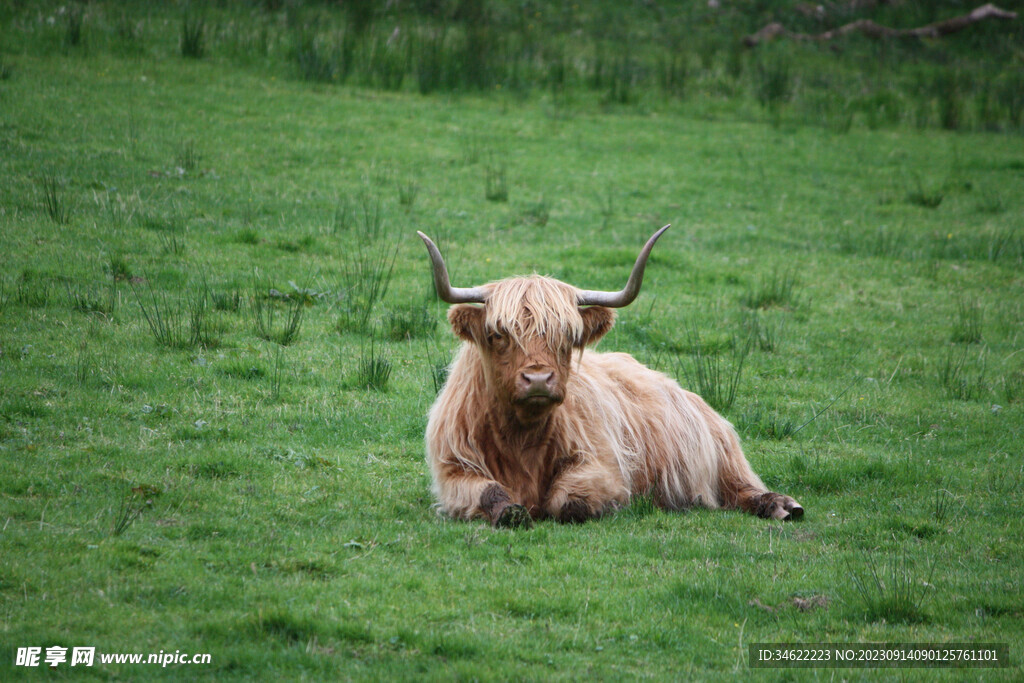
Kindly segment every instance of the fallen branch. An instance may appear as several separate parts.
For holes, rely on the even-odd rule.
[[[868,19],[858,20],[819,34],[810,34],[791,32],[778,22],[770,23],[755,33],[743,38],[744,46],[751,47],[780,38],[802,41],[826,42],[853,33],[860,33],[870,38],[877,39],[906,38],[912,37],[923,38],[937,38],[960,31],[973,24],[988,19],[1015,20],[1018,13],[1003,10],[990,3],[979,7],[967,14],[936,22],[921,27],[906,29],[895,29],[880,25]]]

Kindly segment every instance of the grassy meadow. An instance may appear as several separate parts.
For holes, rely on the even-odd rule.
[[[2,3],[0,20],[0,677],[129,680],[157,677],[217,679],[717,679],[736,673],[759,679],[1018,679],[1024,643],[1024,500],[1024,154],[1020,24],[987,26],[938,42],[884,47],[852,39],[847,50],[782,44],[741,52],[737,38],[786,6],[753,2],[748,17],[685,2],[660,22],[638,3],[558,4],[560,15],[479,2],[490,23],[440,10],[394,17],[315,4]],[[419,229],[438,241],[457,286],[538,271],[592,290],[621,288],[643,240],[664,223],[674,224],[654,249],[641,295],[597,348],[631,353],[705,396],[735,424],[752,465],[770,487],[802,502],[804,521],[785,525],[721,510],[666,514],[643,498],[614,516],[578,527],[546,522],[515,533],[437,516],[421,443],[427,414],[457,344],[435,295]],[[1009,644],[1010,669],[749,670],[748,643],[781,642],[993,642]],[[14,666],[17,647],[56,645],[119,652],[211,653],[208,665]],[[465,67],[480,41],[497,36],[481,70]],[[682,56],[672,69],[663,27],[675,28]],[[650,51],[622,48],[637,35],[651,37]]]

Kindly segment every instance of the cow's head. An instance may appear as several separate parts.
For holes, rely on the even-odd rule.
[[[529,424],[542,419],[564,400],[572,369],[572,353],[601,338],[613,326],[614,308],[629,305],[639,293],[647,259],[656,240],[670,226],[665,226],[653,235],[640,252],[625,288],[617,292],[582,290],[557,280],[540,276],[507,279],[472,288],[451,287],[442,255],[432,241],[423,232],[418,233],[425,243],[431,258],[436,289],[441,299],[454,305],[447,316],[456,334],[479,348],[489,389],[500,404],[511,409],[520,423]]]

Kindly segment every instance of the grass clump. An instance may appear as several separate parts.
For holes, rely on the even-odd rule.
[[[347,74],[352,54],[351,40],[347,36],[343,37],[341,49],[333,49],[311,32],[305,32],[296,37],[293,52],[293,59],[298,76],[301,80],[313,83],[330,83],[336,80],[344,80],[343,76]]]
[[[847,574],[865,617],[873,622],[882,620],[892,623],[922,622],[927,618],[923,608],[935,591],[932,581],[938,561],[937,555],[928,563],[920,563],[911,559],[905,548],[883,563],[865,555],[857,565],[848,565]],[[927,578],[917,577],[917,570],[927,570]]]
[[[71,3],[64,12],[65,28],[63,39],[63,44],[66,49],[78,47],[84,44],[83,28],[85,12],[84,7],[76,3]]]
[[[180,349],[215,346],[218,342],[210,312],[210,302],[209,291],[204,279],[191,285],[183,300],[164,291],[158,291],[147,281],[148,297],[137,288],[134,282],[129,283],[138,304],[142,315],[156,343],[160,346],[172,349]]]
[[[120,298],[116,280],[112,279],[108,282],[103,284],[83,285],[74,285],[69,281],[65,281],[65,289],[69,305],[73,310],[83,313],[97,314],[110,319],[115,311]]]
[[[755,62],[755,67],[752,72],[754,94],[757,100],[771,115],[773,122],[777,123],[782,106],[792,99],[794,90],[794,79],[792,73],[793,69],[787,54],[780,50],[769,49],[761,52]]]
[[[938,371],[938,380],[948,396],[956,400],[965,401],[971,401],[980,398],[987,389],[985,374],[985,355],[983,349],[976,364],[968,361],[969,347],[964,347],[959,353],[956,346],[952,345],[947,349],[945,357]]]
[[[800,426],[793,420],[780,414],[777,408],[769,408],[756,401],[753,407],[742,411],[736,421],[737,430],[747,438],[774,440],[784,440],[794,435],[798,430]]]
[[[530,225],[534,225],[538,227],[545,227],[549,221],[551,204],[542,198],[537,201],[530,204],[522,211],[521,218],[522,222]]]
[[[941,187],[926,187],[919,175],[914,177],[914,185],[906,191],[905,196],[906,202],[923,208],[934,209],[941,205],[945,197],[945,193]]]
[[[206,53],[206,21],[204,15],[189,10],[182,16],[179,46],[181,56],[190,59],[201,59]]]
[[[951,337],[951,341],[955,343],[961,343],[976,344],[982,342],[983,310],[978,300],[970,301],[965,300],[958,303],[957,316],[954,322]]]
[[[162,493],[162,489],[159,485],[147,484],[140,485],[132,487],[121,495],[119,504],[113,520],[111,532],[113,536],[120,536],[140,517],[145,510],[152,508],[154,499]]]
[[[753,309],[745,319],[747,332],[754,346],[761,351],[772,353],[778,351],[781,345],[785,329],[785,318],[769,317],[758,309]]]
[[[385,325],[387,332],[387,337],[393,341],[404,341],[423,337],[433,334],[437,326],[437,321],[430,308],[420,305],[411,305],[406,307],[389,311],[385,319]]]
[[[42,192],[43,207],[47,215],[53,223],[59,226],[65,226],[70,223],[71,215],[71,209],[64,195],[63,184],[54,174],[43,174],[40,184]]]
[[[51,278],[31,269],[24,269],[16,282],[13,299],[16,303],[27,308],[44,308],[49,304],[53,283]]]
[[[419,192],[420,186],[415,180],[407,180],[397,184],[399,204],[404,207],[408,211],[412,209]]]
[[[503,164],[489,163],[484,169],[485,197],[488,201],[495,202],[507,202],[509,198],[509,190],[506,170]]]
[[[370,327],[371,318],[377,304],[386,296],[393,274],[398,251],[397,243],[392,245],[388,239],[370,239],[360,236],[355,238],[355,244],[343,253],[341,264],[341,300],[339,304],[340,314],[337,328],[341,331],[366,332]]]
[[[250,299],[249,311],[252,329],[257,337],[284,346],[290,345],[298,339],[301,329],[306,301],[304,297],[298,294],[292,295],[283,293],[260,279],[258,275],[254,277]]]
[[[690,352],[688,357],[676,355],[676,367],[677,375],[682,377],[690,389],[701,396],[707,403],[717,410],[722,411],[728,410],[735,402],[741,381],[744,365],[751,349],[750,339],[733,338],[728,346],[729,350],[728,359],[719,350],[702,338],[696,326],[691,322],[686,329],[686,341]]]
[[[350,379],[350,385],[355,388],[381,392],[386,391],[393,367],[389,355],[387,347],[380,343],[375,328],[370,330],[369,340],[362,342],[356,368]]]
[[[775,307],[784,308],[791,308],[797,305],[798,300],[795,292],[796,286],[796,278],[793,270],[776,270],[768,275],[762,275],[755,284],[751,286],[741,295],[740,302],[746,308],[755,310]]]
[[[201,156],[197,148],[194,140],[189,139],[181,142],[175,157],[175,163],[177,167],[186,174],[191,174],[198,170],[201,162]]]

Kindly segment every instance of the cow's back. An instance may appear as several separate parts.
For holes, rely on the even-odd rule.
[[[718,507],[719,495],[713,484],[722,451],[738,444],[732,426],[717,414],[698,396],[681,388],[676,381],[662,373],[646,367],[626,353],[598,353],[587,350],[583,354],[565,407],[579,413],[586,428],[600,434],[604,452],[599,457],[614,458],[633,495],[653,491],[662,505],[673,508],[684,508],[699,501],[705,506]]]

